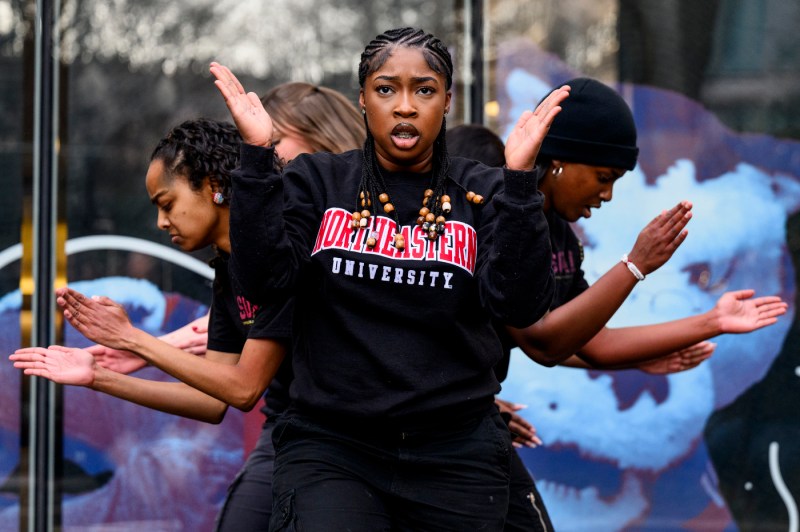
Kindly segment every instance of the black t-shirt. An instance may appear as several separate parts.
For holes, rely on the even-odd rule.
[[[268,338],[290,342],[293,304],[291,300],[285,300],[276,304],[255,305],[244,297],[241,290],[233,280],[229,272],[229,261],[226,255],[221,254],[213,262],[215,273],[208,331],[208,349],[226,353],[241,354],[246,338]],[[266,392],[266,407],[261,410],[269,417],[283,412],[289,405],[289,388],[292,378],[291,357],[288,353]]]

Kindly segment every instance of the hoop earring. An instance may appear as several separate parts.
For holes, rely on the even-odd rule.
[[[212,197],[212,200],[214,204],[220,205],[224,203],[225,199],[224,195],[220,192],[215,192]]]
[[[555,177],[556,177],[560,176],[563,172],[563,166],[559,166],[558,168],[553,168],[552,173]]]

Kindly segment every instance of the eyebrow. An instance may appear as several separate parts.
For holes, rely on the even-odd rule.
[[[435,77],[429,76],[423,76],[419,77],[412,77],[412,81],[415,83],[425,83],[431,82],[439,84],[439,81]],[[391,81],[396,82],[400,82],[400,76],[396,76],[380,75],[381,76],[376,76],[375,80]]]

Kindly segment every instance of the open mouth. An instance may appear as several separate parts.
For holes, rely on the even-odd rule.
[[[418,141],[420,137],[418,130],[411,124],[407,123],[400,123],[394,127],[391,133],[392,142],[399,148],[404,149],[409,149],[414,147]]]
[[[602,206],[598,204],[599,205],[586,205],[584,208],[583,215],[585,218],[589,218],[593,215],[591,209],[598,209]]]

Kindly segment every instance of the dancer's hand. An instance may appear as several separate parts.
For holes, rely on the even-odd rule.
[[[233,73],[227,67],[213,61],[210,66],[210,72],[216,79],[214,83],[223,97],[231,115],[245,143],[257,146],[267,147],[271,146],[273,131],[273,124],[271,118],[264,108],[257,94],[253,92],[246,93],[242,85]]]
[[[685,228],[692,216],[691,210],[693,205],[688,201],[681,201],[671,209],[663,212],[657,216],[640,232],[634,245],[628,257],[645,276],[651,273],[664,264],[673,254],[686,238],[688,232]]]
[[[719,322],[720,333],[747,333],[776,323],[778,317],[786,313],[788,304],[777,296],[766,296],[753,298],[755,291],[751,289],[727,292],[720,297],[713,311],[716,315]]]
[[[203,355],[207,352],[208,332],[208,313],[187,325],[159,337],[159,339],[171,345],[180,349],[196,355]]]
[[[637,368],[642,371],[655,375],[663,375],[681,372],[691,369],[695,367],[712,356],[717,344],[709,341],[703,341],[686,348],[664,356],[638,364]]]
[[[520,447],[524,446],[534,448],[542,444],[542,440],[538,437],[535,427],[517,413],[526,406],[495,398],[495,402],[501,414],[507,421],[511,433],[513,437],[512,444],[516,447]]]
[[[541,145],[555,117],[561,110],[560,104],[569,96],[570,87],[566,85],[551,92],[537,107],[535,111],[526,111],[522,114],[508,138],[505,148],[506,167],[513,170],[532,170]]]
[[[56,302],[63,309],[65,317],[72,326],[87,338],[95,342],[115,349],[126,350],[128,346],[126,340],[133,336],[134,328],[124,308],[119,304],[104,296],[94,296],[90,298],[70,288],[61,288],[56,291],[57,298]]]
[[[92,354],[85,350],[54,345],[48,348],[32,347],[18,350],[8,358],[13,361],[15,368],[24,370],[25,375],[42,377],[60,384],[91,386],[94,381],[95,360]]]

